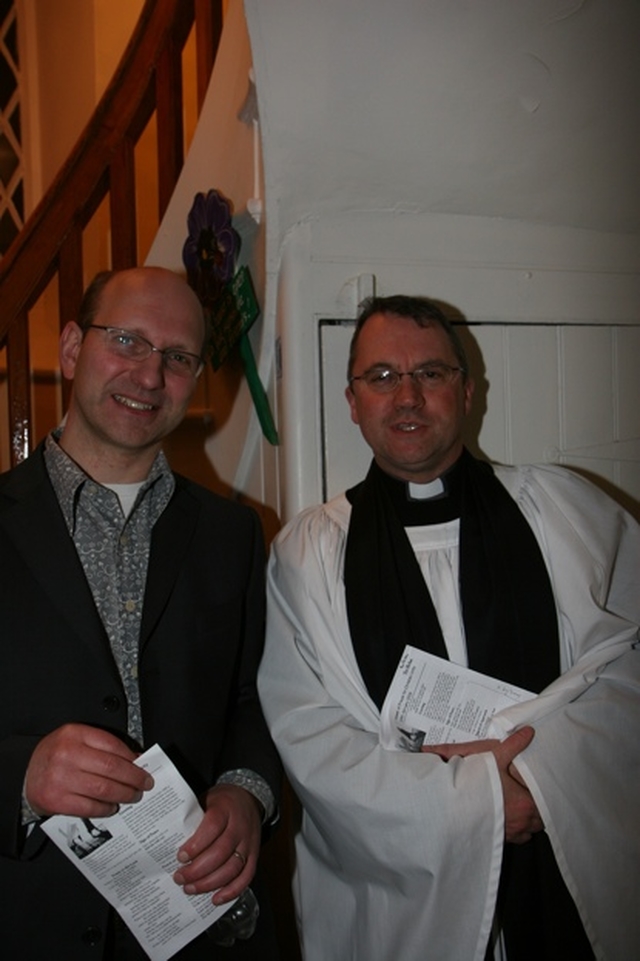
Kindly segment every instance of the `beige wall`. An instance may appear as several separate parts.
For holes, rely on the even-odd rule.
[[[111,79],[134,30],[145,0],[17,0],[20,29],[20,54],[24,83],[24,124],[26,141],[28,185],[26,191],[28,211],[33,209],[49,187],[77,141]],[[57,386],[58,372],[57,348],[60,323],[73,318],[59,318],[57,284],[55,278],[30,313],[30,345],[33,376],[32,406],[34,415],[34,441],[38,441],[62,416]],[[155,122],[153,118],[136,147],[136,162],[139,262],[144,262],[158,230],[156,136]],[[110,265],[110,226],[108,203],[104,201],[83,235],[84,281],[85,285],[96,271]],[[184,121],[186,146],[191,142],[197,122],[197,101],[195,77],[195,43],[192,35],[183,52]],[[0,470],[8,467],[9,445],[5,416],[0,417]],[[3,384],[0,382],[0,411],[7,409]],[[0,353],[0,381],[5,357]]]
[[[38,93],[36,106],[40,145],[41,189],[46,190],[78,138],[109,81],[131,35],[143,4],[143,0],[24,0],[24,16],[30,23],[25,67],[30,79],[29,89]]]
[[[135,27],[144,0],[18,0],[21,66],[24,76],[24,122],[28,182],[25,192],[28,210],[32,210],[50,185],[81,134],[113,74]],[[56,383],[59,322],[55,279],[30,314],[30,347],[33,372],[32,406],[34,417],[34,440],[39,440],[59,419],[62,413]],[[88,230],[84,241],[85,283],[97,269],[107,265],[109,228],[108,211],[100,208]],[[0,470],[8,466],[9,442],[4,415],[0,420]],[[7,409],[4,389],[0,395],[0,410]],[[151,235],[142,238],[147,247],[151,242]]]

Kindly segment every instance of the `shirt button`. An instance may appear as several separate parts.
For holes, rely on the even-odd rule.
[[[103,702],[103,708],[107,711],[113,713],[119,710],[120,704],[120,700],[117,696],[113,695],[109,695],[104,697]]]
[[[131,613],[136,610],[136,606],[137,606],[135,601],[131,599],[130,599],[126,601],[124,606],[127,612]]]
[[[81,939],[84,943],[92,946],[98,944],[102,939],[102,932],[100,928],[93,926],[86,929],[82,934]]]

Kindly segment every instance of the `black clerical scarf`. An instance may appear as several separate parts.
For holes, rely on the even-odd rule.
[[[559,646],[556,610],[548,572],[533,532],[514,500],[496,478],[491,467],[465,451],[444,478],[445,496],[431,500],[408,500],[408,485],[387,475],[373,462],[364,482],[346,493],[352,508],[345,555],[345,589],[350,631],[358,663],[370,695],[380,708],[406,643],[447,659],[446,647],[431,597],[404,527],[444,522],[460,516],[460,591],[469,667],[537,693],[559,675]]]
[[[348,620],[355,653],[369,694],[380,709],[406,643],[447,659],[447,651],[433,601],[404,528],[445,522],[460,517],[459,556],[460,593],[469,667],[534,692],[539,692],[560,674],[557,614],[549,576],[537,541],[522,512],[486,463],[476,460],[465,450],[452,469],[443,476],[444,496],[425,500],[410,500],[406,483],[388,476],[373,462],[364,482],[346,493],[352,509],[345,553],[345,585]],[[538,833],[525,845],[506,844],[498,906],[510,961],[591,961],[593,955],[574,904],[560,875],[546,833]],[[486,958],[494,956],[491,944]]]

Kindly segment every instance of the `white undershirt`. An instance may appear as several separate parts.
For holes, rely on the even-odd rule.
[[[468,666],[468,661],[459,586],[459,543],[460,519],[455,519],[450,521],[426,526],[408,527],[404,529],[415,553],[422,573],[432,598],[450,660],[457,664]]]
[[[145,481],[126,484],[105,484],[103,485],[114,492],[118,497],[125,517],[128,517],[134,505],[139,491]]]

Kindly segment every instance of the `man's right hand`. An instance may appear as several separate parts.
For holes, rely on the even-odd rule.
[[[147,772],[133,763],[137,755],[117,737],[98,728],[80,724],[66,724],[43,737],[34,750],[27,769],[25,781],[25,793],[27,801],[35,813],[41,816],[60,814],[82,817],[105,817],[115,813],[120,804],[135,802],[141,798],[143,791],[153,788],[153,780]]]
[[[534,729],[527,726],[517,730],[495,747],[493,751],[500,775],[503,792],[505,825],[505,838],[507,842],[521,844],[530,840],[533,834],[544,830],[544,824],[531,794],[512,763],[516,756],[529,745],[534,735]]]

